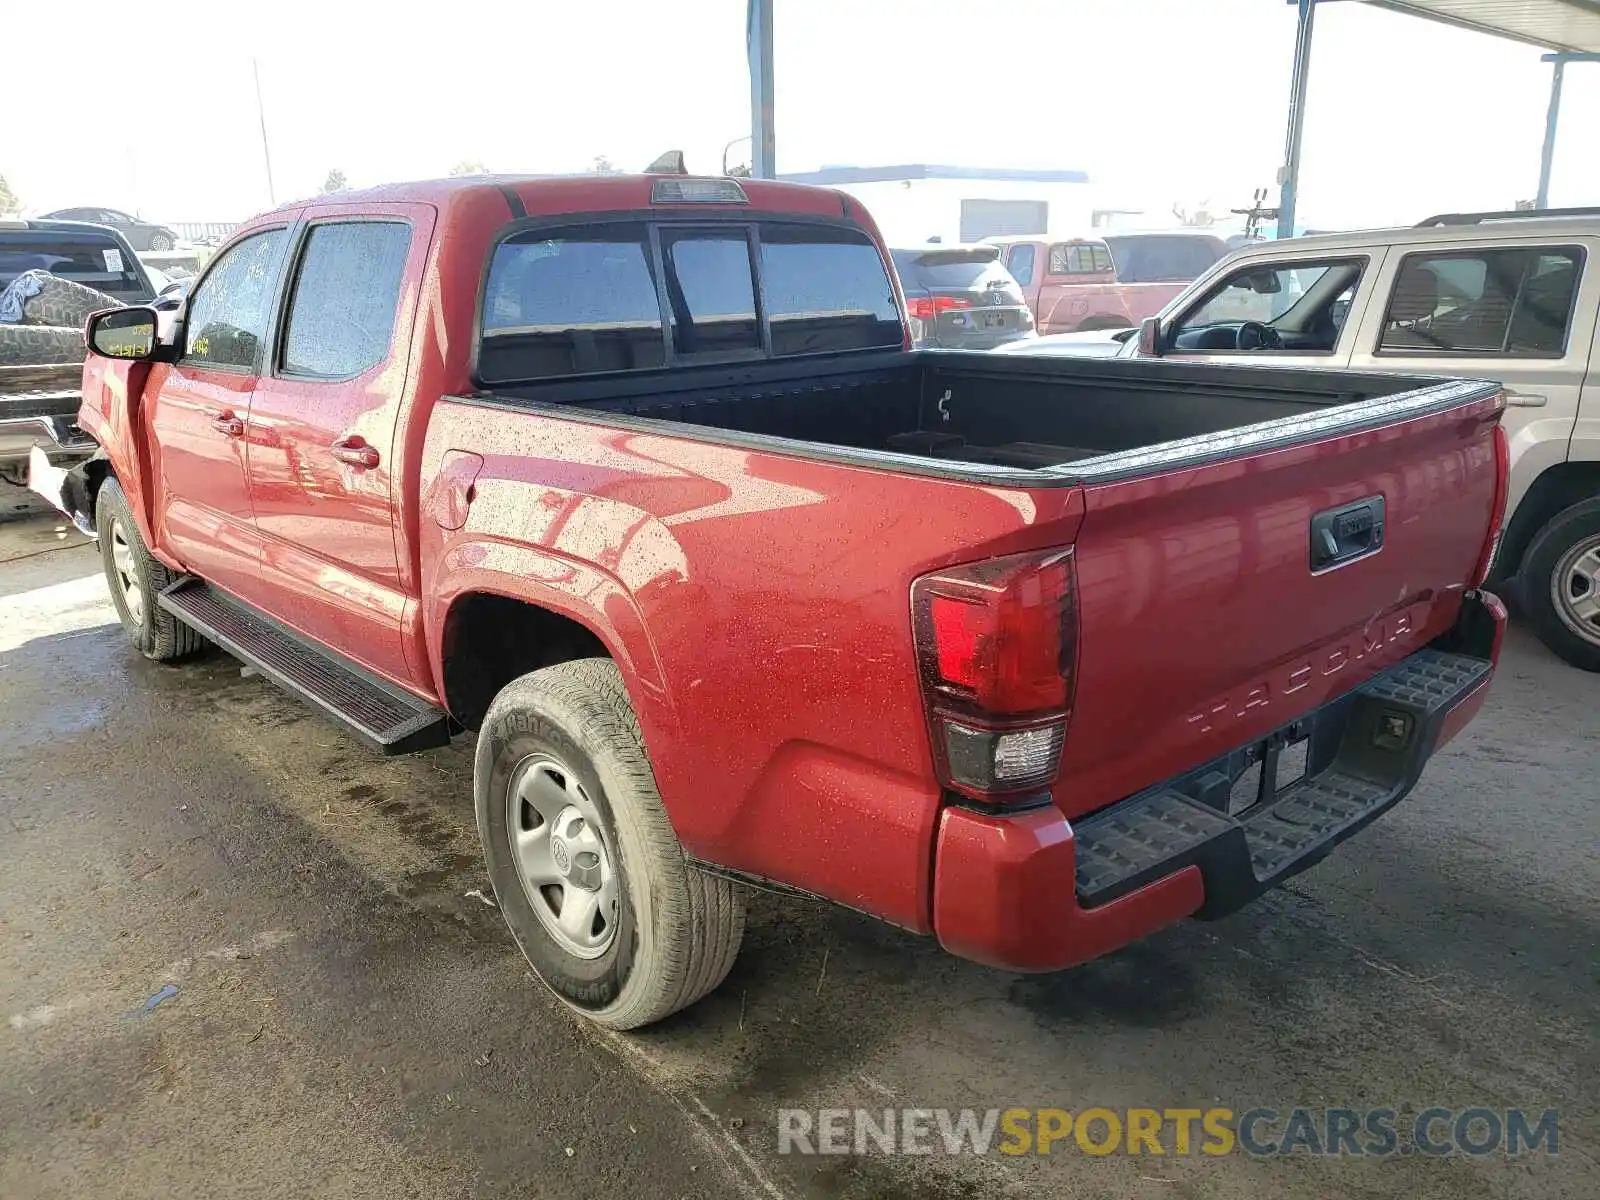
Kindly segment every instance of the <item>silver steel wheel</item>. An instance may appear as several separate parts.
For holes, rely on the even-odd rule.
[[[606,846],[597,809],[572,771],[553,757],[535,754],[518,765],[509,782],[507,827],[513,859],[526,897],[542,925],[560,947],[578,958],[593,959],[605,953],[615,938],[619,889],[613,856]]]
[[[1582,540],[1562,556],[1551,576],[1551,594],[1555,609],[1565,624],[1580,637],[1600,646],[1600,535]]]
[[[113,563],[126,608],[132,621],[137,625],[143,626],[145,618],[145,600],[143,590],[139,582],[132,549],[129,543],[122,521],[118,519],[112,523],[111,538]]]

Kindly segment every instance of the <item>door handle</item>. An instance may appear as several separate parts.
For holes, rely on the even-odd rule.
[[[1548,403],[1548,399],[1545,395],[1524,393],[1511,390],[1507,390],[1505,394],[1507,407],[1543,407]]]
[[[230,437],[242,437],[245,431],[244,421],[238,417],[231,411],[223,411],[215,416],[211,422],[212,428]]]
[[[337,441],[332,445],[331,450],[334,458],[345,464],[362,469],[372,469],[380,464],[380,456],[378,451],[358,437],[352,437]]]

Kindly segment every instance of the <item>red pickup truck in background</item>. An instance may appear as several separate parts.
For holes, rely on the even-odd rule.
[[[213,258],[166,338],[149,308],[119,308],[91,318],[80,422],[102,452],[65,478],[63,504],[98,529],[111,595],[134,646],[161,661],[214,641],[388,753],[426,748],[476,730],[475,803],[488,869],[508,925],[539,975],[568,1005],[614,1029],[657,1020],[716,987],[736,956],[745,920],[740,882],[779,885],[848,904],[1000,968],[1045,971],[1084,961],[1188,915],[1222,915],[1315,861],[1399,800],[1482,702],[1497,657],[1505,610],[1481,589],[1507,486],[1495,385],[1377,375],[911,351],[887,253],[862,205],[842,193],[771,182],[660,176],[446,180],[323,197],[254,218]]]
[[[1174,230],[1148,233],[1108,233],[1103,236],[1059,239],[1038,236],[1004,237],[986,239],[1002,248],[1003,262],[1022,290],[1041,335],[1135,327],[1146,317],[1156,315],[1192,281],[1230,251],[1223,238],[1200,231]]]

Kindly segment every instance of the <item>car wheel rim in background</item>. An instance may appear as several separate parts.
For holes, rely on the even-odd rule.
[[[1551,592],[1554,605],[1563,622],[1578,636],[1595,645],[1600,645],[1600,534],[1582,541],[1567,551],[1559,561],[1551,578]]]

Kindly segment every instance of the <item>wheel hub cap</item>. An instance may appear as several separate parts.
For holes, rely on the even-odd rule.
[[[1585,539],[1570,549],[1559,562],[1551,578],[1552,601],[1563,622],[1579,636],[1594,644],[1600,644],[1600,536]]]
[[[145,612],[144,594],[138,579],[133,553],[121,520],[115,520],[111,530],[111,545],[114,569],[127,611],[135,624],[143,625]]]
[[[539,755],[527,759],[514,771],[508,791],[508,832],[512,854],[524,893],[543,927],[564,950],[580,958],[597,958],[609,948],[615,936],[619,887],[613,859],[601,831],[598,809],[572,771],[555,758]]]

